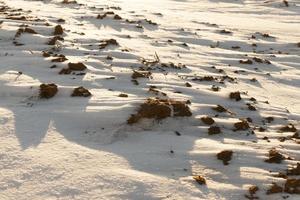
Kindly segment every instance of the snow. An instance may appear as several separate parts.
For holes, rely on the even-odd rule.
[[[298,194],[281,193],[265,195],[272,182],[284,185],[285,179],[272,176],[274,172],[284,172],[300,160],[299,139],[290,139],[280,142],[279,138],[293,136],[292,132],[278,132],[279,128],[291,123],[300,130],[300,31],[300,1],[289,0],[289,8],[280,0],[261,1],[253,0],[166,0],[162,1],[154,0],[77,0],[77,4],[61,4],[62,0],[1,0],[0,5],[0,195],[0,200],[55,199],[224,199],[236,200],[245,199],[250,185],[257,185],[260,189],[255,195],[262,199],[300,199]],[[156,86],[158,91],[166,93],[169,98],[183,101],[190,100],[193,117],[171,117],[160,121],[145,119],[134,125],[128,125],[127,120],[147,98],[158,96],[148,91],[149,86]],[[136,86],[131,81],[132,72],[143,66],[141,58],[155,60],[155,53],[163,63],[185,64],[187,68],[177,69],[152,70],[152,78],[139,78]],[[70,62],[83,62],[88,68],[83,75],[58,75],[59,71]],[[58,92],[52,99],[39,99],[39,87],[41,83],[54,83],[58,85]],[[210,115],[222,130],[222,134],[208,135],[206,126],[199,118]],[[64,29],[64,41],[58,41],[54,47],[46,44],[53,35],[54,27],[60,23]],[[272,148],[291,158],[276,164],[264,162]],[[232,83],[226,79],[224,84],[214,81],[192,81],[196,77],[210,76],[221,77],[225,75],[236,78]],[[247,117],[252,119],[251,128],[255,131],[233,131],[235,123]],[[50,51],[64,55],[69,59],[62,63],[52,63],[50,58],[42,57],[42,51]],[[215,155],[224,150],[234,151],[230,165],[224,165]],[[80,86],[87,88],[92,94],[91,98],[71,97],[73,89]],[[100,40],[115,38],[120,45],[99,50]],[[21,24],[26,24],[38,34],[23,33],[14,40],[16,32]],[[42,19],[33,21],[16,20],[6,18],[12,13]],[[238,63],[242,60],[252,59],[255,57],[269,60],[271,64],[255,62],[251,65]],[[110,15],[101,20],[95,17],[107,11],[112,11],[121,16],[123,20],[116,20]],[[242,100],[237,102],[228,98],[230,92],[242,91]],[[211,109],[219,103],[231,112],[219,113]],[[197,175],[205,177],[207,185],[200,185],[192,178]],[[270,123],[262,123],[263,118],[272,116],[276,119]],[[246,103],[254,104],[257,111],[248,111]],[[211,85],[217,85],[222,89],[217,92],[211,90]],[[4,4],[11,8],[4,13],[1,9]],[[263,127],[267,130],[261,133],[256,127]],[[159,25],[150,24],[143,19],[151,20]],[[128,23],[126,19],[137,21],[141,23]],[[251,103],[251,97],[257,98],[257,103]],[[118,97],[122,93],[128,94],[127,98]],[[264,37],[259,33],[268,34],[275,37]],[[221,30],[233,32],[222,35]],[[185,82],[191,83],[192,87],[186,87]],[[57,22],[61,17],[65,23]],[[107,60],[107,56],[111,56],[114,60]],[[16,46],[13,41],[24,45]],[[57,68],[49,68],[55,64]]]

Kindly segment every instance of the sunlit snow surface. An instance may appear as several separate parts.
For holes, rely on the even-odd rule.
[[[287,196],[297,200],[299,196],[284,193],[265,195],[272,182],[283,185],[286,180],[274,177],[272,172],[283,172],[300,161],[299,140],[279,141],[280,137],[292,136],[292,132],[278,133],[279,128],[291,122],[300,130],[300,47],[300,3],[296,0],[289,0],[289,7],[285,7],[282,1],[202,0],[195,1],[181,0],[121,0],[117,1],[95,0],[76,0],[79,4],[62,4],[60,0],[2,0],[0,8],[5,4],[9,7],[33,12],[13,11],[22,15],[37,17],[43,21],[24,21],[7,19],[8,13],[0,12],[0,61],[0,200],[19,199],[89,199],[222,199],[235,200],[244,199],[250,185],[257,185],[260,189],[255,195],[261,199],[281,199]],[[126,121],[147,98],[157,96],[148,91],[149,86],[155,86],[170,98],[178,100],[190,100],[193,116],[188,118],[169,118],[160,122],[147,120],[132,126],[127,125]],[[154,59],[155,52],[162,62],[184,63],[188,68],[180,69],[153,70],[151,79],[138,79],[139,85],[134,85],[131,80],[132,70],[143,66],[140,59]],[[52,46],[46,44],[53,35],[54,26],[60,18],[66,19],[65,23],[60,23],[64,29],[64,42],[58,42],[55,49],[69,59],[63,63],[54,63],[42,56],[42,51],[53,51]],[[83,62],[88,68],[85,75],[58,75],[59,71],[69,62]],[[59,87],[59,93],[53,98],[45,100],[38,99],[40,83],[56,83]],[[264,127],[267,131],[259,132],[256,128],[254,136],[250,131],[233,131],[233,124],[246,117],[252,118],[251,127]],[[223,133],[217,135],[207,135],[208,125],[203,124],[199,118],[207,115],[213,117]],[[268,151],[274,147],[284,155],[293,159],[277,164],[266,163]],[[224,84],[216,82],[192,81],[193,77],[213,76],[220,77],[226,75],[236,78],[236,83],[225,80]],[[71,91],[77,86],[83,86],[92,92],[91,98],[70,98]],[[39,34],[22,34],[16,41],[24,46],[15,46],[13,40],[17,30],[24,23]],[[229,165],[225,166],[215,155],[223,150],[232,150],[234,153]],[[99,40],[115,38],[120,45],[99,50]],[[95,17],[107,11],[112,11],[123,18],[119,21],[109,17],[100,20]],[[255,57],[269,60],[271,64],[255,62],[251,65],[239,64],[240,60],[251,59]],[[216,113],[211,108],[219,103],[235,114]],[[237,102],[229,99],[229,92],[242,91],[242,101]],[[246,105],[252,97],[257,98],[256,111],[249,111]],[[198,185],[193,178],[196,174],[206,178],[207,185]],[[261,120],[271,116],[275,118],[274,122],[264,124]],[[213,83],[222,89],[217,93],[211,90]],[[117,97],[121,93],[128,93],[128,98]],[[141,23],[127,23],[126,19],[133,21],[141,20]],[[222,30],[229,30],[232,34],[221,34]],[[259,33],[275,36],[269,38],[263,37]],[[150,20],[158,25],[148,24],[144,19]],[[193,87],[185,87],[188,81]],[[111,56],[114,60],[107,60],[107,56]],[[180,132],[181,136],[176,135],[174,131]],[[49,68],[54,64],[57,68]]]

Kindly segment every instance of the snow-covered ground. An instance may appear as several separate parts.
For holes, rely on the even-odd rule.
[[[230,200],[251,199],[300,199],[300,172],[292,173],[288,169],[295,168],[300,161],[300,135],[300,119],[300,0],[288,0],[288,6],[281,0],[126,0],[80,0],[63,4],[61,0],[0,0],[0,200],[65,199],[175,199],[226,199]],[[131,125],[126,122],[131,115],[137,113],[140,105],[151,97],[190,102],[189,107],[193,115],[189,117],[171,117],[161,120],[143,119]],[[54,97],[47,99],[40,98],[40,86],[42,84],[55,83],[58,87],[58,92]],[[88,68],[83,71],[74,71],[69,74],[58,74],[68,63],[82,63]],[[71,97],[72,90],[80,85],[92,92],[90,97]],[[224,150],[230,150],[234,153],[226,166],[216,155]],[[63,33],[54,45],[47,44],[54,36],[54,26],[62,25]],[[151,72],[151,77],[132,79],[133,70]],[[276,149],[275,163],[266,162],[270,149]],[[289,179],[299,179],[299,185],[293,190],[286,185]],[[213,117],[215,123],[208,126],[200,119],[205,116]],[[236,101],[229,98],[231,92],[240,92],[241,100]],[[273,182],[280,187],[276,194],[268,194]],[[207,133],[210,127],[220,128],[221,133],[212,135]],[[63,62],[51,62],[59,56],[53,54],[62,54],[68,59]],[[225,107],[227,111],[220,113],[212,109],[218,105]],[[196,175],[206,179],[206,184],[200,185],[195,179]],[[245,130],[238,130],[237,122],[246,122]],[[257,186],[260,190],[250,195],[250,186]],[[110,44],[108,39],[115,39],[118,45]]]

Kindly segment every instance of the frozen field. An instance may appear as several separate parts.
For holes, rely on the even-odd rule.
[[[200,199],[223,200],[260,199],[264,200],[289,199],[300,199],[300,18],[300,0],[294,0],[159,0],[78,0],[74,1],[52,0],[0,0],[0,200],[29,200],[76,199],[81,200],[118,199],[149,200],[153,199],[192,200]],[[80,85],[89,91],[76,90]],[[52,83],[56,85],[44,86],[39,85]]]

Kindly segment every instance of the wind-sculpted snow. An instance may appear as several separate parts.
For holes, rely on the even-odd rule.
[[[147,199],[295,199],[299,198],[300,188],[299,170],[300,162],[299,146],[300,112],[300,3],[296,0],[245,1],[239,0],[223,1],[219,0],[189,1],[170,0],[160,1],[121,0],[116,1],[98,0],[1,0],[0,6],[0,199]]]

